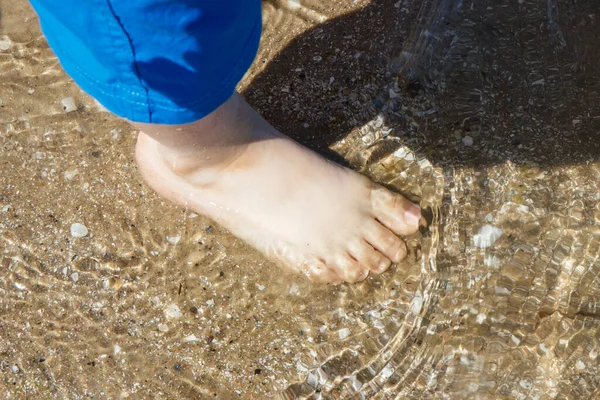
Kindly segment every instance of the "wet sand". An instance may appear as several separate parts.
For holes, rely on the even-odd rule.
[[[136,131],[101,109],[66,76],[41,35],[34,13],[25,2],[3,0],[0,4],[0,324],[0,399],[109,398],[279,398],[518,399],[589,399],[598,397],[600,225],[599,79],[598,28],[593,4],[584,2],[560,10],[554,2],[532,1],[496,4],[443,1],[264,1],[265,30],[258,58],[240,86],[243,95],[279,129],[311,147],[422,203],[432,226],[409,240],[411,257],[385,274],[356,285],[318,286],[282,271],[211,221],[160,199],[140,178],[133,157]],[[88,234],[80,238],[73,224],[84,224]]]

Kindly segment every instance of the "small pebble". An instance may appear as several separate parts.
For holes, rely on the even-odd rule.
[[[12,372],[16,374],[17,373],[21,370],[15,365],[14,364],[11,368]]]
[[[33,94],[35,91],[35,89],[33,88],[31,88],[27,90],[28,94]]]
[[[84,237],[88,235],[88,230],[85,225],[79,223],[75,223],[71,225],[70,230],[71,235],[76,238],[80,238]]]
[[[194,334],[192,334],[185,337],[184,337],[183,341],[186,342],[191,342],[199,340]]]
[[[507,295],[507,296],[511,294],[511,291],[505,287],[497,286],[495,288],[495,294],[500,295]]]
[[[68,97],[61,100],[61,104],[63,108],[66,112],[69,112],[77,110],[77,107],[73,98],[72,97]]]
[[[121,351],[121,349],[119,345],[115,345],[113,353],[115,355],[119,354]]]
[[[492,246],[504,233],[502,229],[495,227],[491,225],[485,225],[480,228],[477,234],[474,235],[473,240],[476,247],[481,248],[487,248]]]
[[[411,302],[411,313],[414,315],[418,315],[421,311],[423,303],[423,299],[419,296],[415,296]]]
[[[473,143],[473,138],[469,136],[465,136],[462,140],[463,144],[468,147],[472,146],[474,142]]]
[[[519,383],[519,385],[523,388],[528,390],[531,389],[532,385],[532,383],[526,380],[521,380]]]
[[[121,137],[121,130],[119,129],[113,129],[110,131],[111,137],[114,140],[119,140]]]
[[[169,243],[173,245],[177,245],[179,242],[181,238],[180,236],[175,236],[171,237],[167,236],[167,238],[166,238]]]
[[[4,51],[8,50],[11,46],[12,45],[12,41],[5,35],[4,35],[0,37],[0,51]]]
[[[289,294],[292,295],[299,296],[300,294],[300,290],[297,284],[293,282],[289,289]]]
[[[165,314],[167,318],[175,318],[173,319],[181,318],[183,314],[178,306],[174,304],[170,304],[165,310]]]
[[[75,282],[77,282],[79,278],[79,274],[76,272],[74,272],[74,273],[70,275],[70,278]]]
[[[72,169],[74,170],[69,170],[64,173],[64,177],[66,180],[70,180],[74,178],[78,173],[78,170],[76,169]]]
[[[586,367],[585,363],[583,361],[579,360],[578,360],[576,364],[576,368],[579,370],[584,370]]]
[[[169,331],[169,327],[166,324],[162,323],[158,325],[158,330],[161,332],[165,333]]]
[[[338,331],[338,335],[339,339],[343,340],[343,339],[347,338],[350,334],[350,330],[347,328],[343,328]]]
[[[394,368],[390,365],[386,365],[381,371],[381,377],[385,380],[386,380],[391,376],[392,376],[394,372]]]

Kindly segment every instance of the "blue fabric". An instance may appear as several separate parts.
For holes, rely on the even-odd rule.
[[[85,90],[109,110],[120,116],[136,122],[167,124],[189,123],[200,119],[216,109],[230,97],[255,57],[260,39],[262,25],[260,0],[30,0],[39,16],[43,32],[66,72]]]

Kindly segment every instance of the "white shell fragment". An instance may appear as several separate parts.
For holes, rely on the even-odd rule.
[[[165,314],[167,318],[178,318],[182,317],[182,314],[180,309],[177,305],[173,304],[170,304],[165,310]]]
[[[299,0],[288,0],[288,7],[293,10],[295,10],[301,8],[301,4]]]
[[[77,107],[73,98],[72,97],[68,97],[61,100],[61,104],[63,108],[66,112],[69,112],[77,110]]]
[[[12,41],[5,35],[1,36],[0,37],[0,51],[4,51],[8,50],[11,46],[12,45]]]
[[[338,331],[338,335],[339,339],[343,340],[343,339],[347,338],[350,334],[351,333],[349,329],[347,328],[343,328]]]
[[[479,248],[487,248],[492,246],[503,234],[503,230],[499,228],[495,227],[491,225],[485,225],[480,228],[478,233],[474,235],[473,240],[475,246]]]
[[[64,172],[64,177],[66,180],[70,180],[74,178],[78,173],[79,172],[78,169],[73,169]]]
[[[184,336],[183,342],[191,342],[199,340],[194,334],[192,334],[185,337]]]
[[[70,230],[71,235],[76,238],[80,238],[84,237],[88,235],[88,230],[85,225],[79,223],[75,223],[71,225]]]
[[[410,309],[410,310],[413,315],[417,315],[421,312],[423,304],[423,299],[420,295],[416,295],[411,302]]]
[[[179,242],[181,238],[180,236],[175,236],[171,237],[167,236],[166,238],[169,243],[173,245],[177,245]]]

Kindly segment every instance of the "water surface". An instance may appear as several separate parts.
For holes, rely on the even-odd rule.
[[[141,181],[132,155],[136,132],[100,108],[67,78],[41,35],[33,11],[22,1],[2,0],[0,36],[0,397],[10,399],[115,398],[235,398],[516,399],[591,399],[599,396],[600,190],[598,45],[600,37],[595,5],[591,0],[561,4],[547,0],[523,1],[268,1],[264,2],[265,31],[257,61],[240,86],[246,98],[282,131],[421,203],[431,227],[408,240],[411,253],[408,260],[383,275],[355,285],[319,286],[282,271],[211,221],[160,199]],[[89,235],[76,239],[70,232],[73,223],[85,224]],[[71,96],[77,109],[64,106]]]

